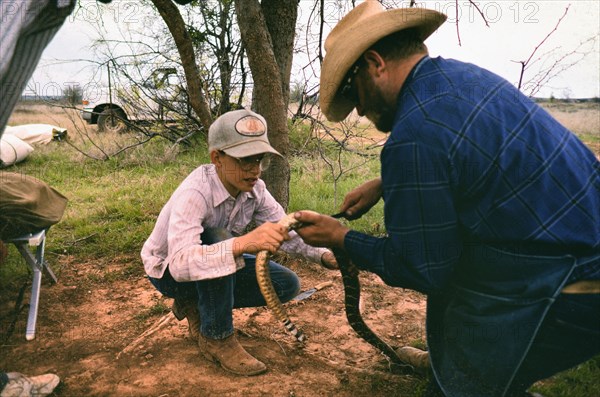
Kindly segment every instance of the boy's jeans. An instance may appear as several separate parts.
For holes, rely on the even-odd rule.
[[[201,334],[212,339],[224,339],[233,333],[233,323],[232,308],[264,306],[266,304],[258,286],[255,273],[255,255],[244,254],[245,267],[231,275],[215,279],[186,282],[178,282],[173,279],[168,268],[161,279],[149,277],[152,284],[164,295],[171,298],[198,300],[198,306],[201,322]],[[272,261],[269,264],[271,279],[278,296],[282,302],[288,302],[300,292],[300,282],[298,276],[290,270]],[[222,229],[206,229],[202,236],[203,243],[212,244],[232,236]]]

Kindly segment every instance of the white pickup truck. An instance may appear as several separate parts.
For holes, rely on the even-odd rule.
[[[177,120],[190,112],[190,108],[187,93],[175,68],[156,68],[142,85],[133,85],[119,88],[110,86],[99,93],[94,91],[94,98],[83,98],[81,116],[88,124],[97,124],[99,132],[112,132],[121,133],[127,131],[131,124],[141,122],[168,121]]]

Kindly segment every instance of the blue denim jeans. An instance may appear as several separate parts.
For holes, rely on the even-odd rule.
[[[236,308],[264,306],[266,304],[258,286],[255,273],[255,255],[244,254],[245,267],[233,274],[224,277],[213,279],[188,282],[178,282],[174,280],[167,268],[162,278],[158,279],[149,277],[151,283],[164,295],[171,298],[198,300],[198,306],[201,322],[200,334],[212,339],[223,339],[233,334],[233,309]],[[281,302],[288,302],[300,292],[300,281],[297,275],[287,268],[272,261],[268,263],[273,286]],[[202,234],[202,241],[208,244],[212,244],[232,236],[223,229],[209,229]]]
[[[536,337],[507,394],[508,397],[519,397],[528,395],[524,392],[534,383],[575,366],[592,358],[600,353],[600,294],[561,294],[550,309]],[[429,397],[443,397],[442,393],[433,377],[424,396]]]
[[[566,370],[590,359],[596,355],[600,354],[600,294],[561,294],[551,308],[544,322],[513,383],[513,392],[508,394],[518,396],[520,391],[528,389],[535,381],[547,378],[559,372]]]

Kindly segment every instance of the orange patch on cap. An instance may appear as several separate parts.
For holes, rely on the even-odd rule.
[[[255,117],[251,116],[246,116],[237,121],[235,125],[235,128],[238,133],[245,136],[258,136],[263,135],[266,131],[266,127],[261,120]]]

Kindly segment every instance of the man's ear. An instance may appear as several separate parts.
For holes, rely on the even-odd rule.
[[[215,165],[216,166],[220,166],[221,162],[221,158],[219,152],[216,150],[212,150],[210,153],[210,155],[211,163]]]
[[[386,69],[387,64],[384,58],[377,51],[373,50],[368,50],[362,55],[367,64],[368,69],[373,73],[375,77],[379,77]]]

